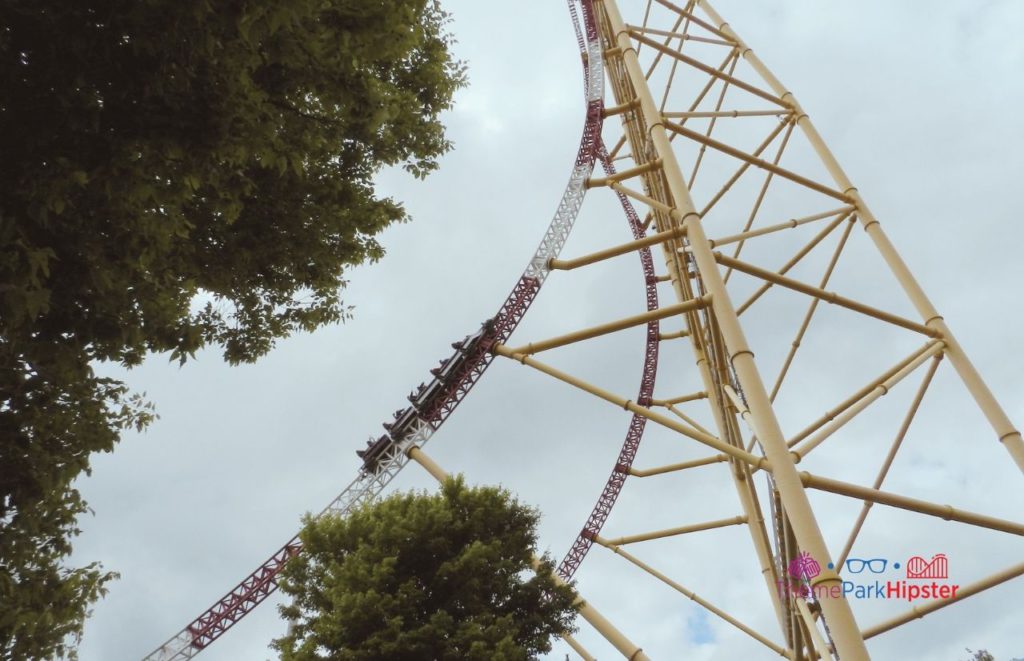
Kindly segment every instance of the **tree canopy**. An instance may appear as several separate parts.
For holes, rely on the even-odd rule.
[[[229,362],[254,361],[282,337],[343,319],[348,313],[339,293],[346,267],[383,256],[375,236],[388,225],[407,218],[400,202],[376,195],[372,178],[384,166],[399,166],[422,178],[450,146],[439,118],[464,80],[463,66],[450,56],[446,16],[434,0],[230,0],[7,0],[0,5],[0,326],[0,647],[0,656],[43,658],[60,653],[110,576],[95,566],[64,567],[79,514],[87,509],[71,482],[88,468],[91,453],[111,450],[125,427],[145,427],[154,417],[147,405],[116,380],[97,377],[92,368],[98,360],[136,365],[150,352],[167,352],[182,363],[205,345],[219,347]]]
[[[280,589],[294,601],[280,610],[291,625],[287,634],[273,642],[283,661],[366,661],[377,658],[398,661],[520,661],[551,650],[551,636],[570,630],[576,610],[573,588],[555,582],[551,559],[543,558],[539,570],[532,569],[539,513],[515,501],[508,492],[493,488],[469,488],[458,478],[447,480],[438,494],[399,494],[359,509],[346,518],[327,516],[308,520],[301,534],[303,552],[289,561],[281,575]]]

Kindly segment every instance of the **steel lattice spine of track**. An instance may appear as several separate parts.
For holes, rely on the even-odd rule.
[[[618,454],[605,457],[611,474],[556,572],[563,580],[586,574],[587,554],[609,552],[618,558],[623,585],[645,580],[702,609],[748,645],[748,658],[867,660],[872,639],[945,608],[1024,574],[1024,562],[1006,566],[915,603],[907,592],[953,573],[946,555],[912,556],[902,570],[855,553],[875,520],[916,531],[926,549],[937,549],[952,529],[981,531],[1002,543],[1019,543],[1024,524],[1002,517],[999,502],[981,513],[905,494],[915,481],[899,476],[893,465],[927,410],[929,396],[945,376],[957,382],[956,399],[985,419],[994,463],[1018,478],[1024,467],[1024,442],[795,98],[707,1],[624,3],[634,13],[624,17],[616,0],[569,0],[584,69],[583,134],[565,193],[527,268],[495,315],[460,341],[363,451],[356,479],[323,511],[341,514],[378,496],[407,463],[419,463],[438,479],[447,474],[422,450],[495,360],[507,359],[622,410],[625,439]],[[545,339],[522,339],[515,332],[549,276],[571,278],[574,272],[634,253],[640,260],[645,310]],[[275,577],[287,560],[303,550],[294,537],[210,608],[145,658],[186,660],[202,651],[276,590]],[[555,366],[557,351],[639,326],[645,329],[638,393],[616,393]],[[673,576],[643,556],[650,545],[729,534],[729,545],[743,545],[747,566],[717,573],[708,564],[689,565],[691,576]],[[633,483],[669,483],[675,526],[610,537],[605,529],[618,499]],[[576,257],[562,257],[562,248],[590,196],[608,196],[622,211],[633,240]],[[603,613],[608,605],[587,602],[580,615],[625,659],[646,659],[642,631],[620,631]],[[730,603],[728,589],[698,594],[687,585],[740,572],[758,585],[759,603]],[[645,468],[634,466],[645,432],[653,427],[679,444],[681,460]],[[866,572],[882,573],[896,596],[884,604],[859,602],[853,589]],[[722,503],[686,486],[711,471],[735,508],[730,517],[708,518]],[[662,392],[667,356],[683,359],[696,391]],[[568,634],[568,644],[584,659],[595,658]],[[717,542],[705,540],[705,559]]]

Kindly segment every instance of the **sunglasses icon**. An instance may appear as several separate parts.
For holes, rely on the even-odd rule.
[[[849,573],[857,574],[863,572],[866,567],[873,573],[879,574],[885,571],[888,562],[885,558],[865,559],[851,558],[846,560],[846,568]]]

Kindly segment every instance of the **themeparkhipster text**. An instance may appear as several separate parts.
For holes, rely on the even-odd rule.
[[[896,599],[911,602],[924,599],[956,599],[960,585],[948,582],[948,562],[945,554],[935,554],[930,561],[920,556],[913,556],[904,564],[906,576],[888,580],[856,576],[852,581],[842,576],[840,582],[818,583],[813,580],[822,573],[818,562],[807,553],[801,553],[789,563],[788,572],[789,576],[778,581],[779,594],[805,598],[813,597],[817,600],[832,598],[863,599]],[[885,573],[890,565],[887,558],[849,558],[844,562],[848,575],[879,575]],[[901,562],[892,562],[892,570],[897,571],[901,568]],[[834,567],[829,563],[829,570]]]

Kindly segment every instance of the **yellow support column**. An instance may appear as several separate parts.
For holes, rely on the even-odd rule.
[[[841,585],[836,571],[826,568],[831,558],[774,412],[772,405],[724,283],[708,239],[705,234],[665,128],[664,121],[653,98],[628,31],[614,0],[599,0],[607,22],[602,26],[607,47],[620,49],[624,74],[639,99],[643,121],[654,151],[653,157],[661,159],[665,181],[676,210],[673,216],[680,218],[700,275],[711,298],[711,306],[728,350],[728,357],[746,396],[753,423],[770,464],[777,488],[801,549],[816,559],[824,569],[814,584]],[[839,655],[845,661],[861,661],[870,658],[849,604],[844,597],[822,600],[821,607],[828,623]],[[633,153],[643,153],[642,145],[632,144]],[[617,75],[615,67],[609,67],[610,75]],[[631,99],[618,99],[619,104]]]

